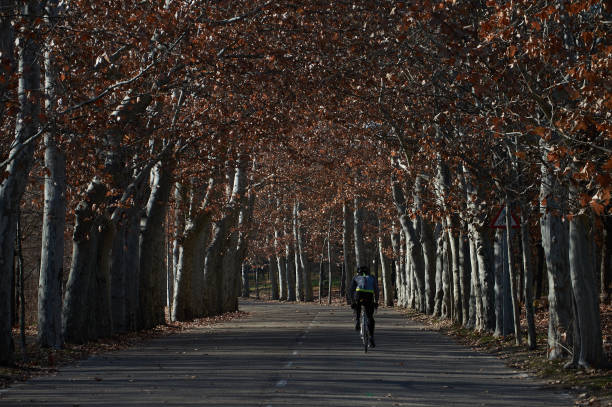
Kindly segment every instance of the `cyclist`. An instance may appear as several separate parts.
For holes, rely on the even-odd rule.
[[[365,311],[367,315],[370,347],[375,347],[374,338],[374,334],[375,322],[373,316],[374,309],[378,307],[379,292],[378,285],[376,278],[370,274],[368,266],[363,266],[358,268],[356,276],[352,280],[350,288],[350,297],[352,300],[351,306],[355,311],[356,321],[355,330],[359,332],[360,328],[361,304],[365,305]]]

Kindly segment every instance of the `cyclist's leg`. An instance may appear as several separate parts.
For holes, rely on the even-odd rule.
[[[367,316],[368,321],[368,325],[370,337],[374,337],[374,331],[375,323],[373,315],[374,311],[374,306],[373,297],[370,293],[371,298],[369,300],[366,304],[365,308]]]
[[[354,310],[355,314],[355,330],[359,331],[361,316],[361,310],[360,297],[358,292],[356,292],[354,297],[353,299],[354,303],[356,306]]]

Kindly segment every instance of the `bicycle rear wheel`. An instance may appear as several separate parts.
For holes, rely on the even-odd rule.
[[[367,353],[369,340],[369,330],[367,324],[368,321],[365,309],[365,307],[362,307],[361,320],[361,325],[362,337],[364,348],[364,353]]]

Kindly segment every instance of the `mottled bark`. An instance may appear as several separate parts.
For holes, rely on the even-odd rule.
[[[32,164],[35,142],[31,140],[26,142],[38,132],[38,122],[40,110],[40,72],[39,59],[40,45],[35,35],[26,35],[19,40],[18,52],[19,56],[18,71],[19,76],[18,89],[19,108],[15,125],[15,138],[9,151],[10,162],[4,170],[4,178],[0,186],[0,299],[0,364],[4,365],[12,363],[14,348],[11,333],[12,306],[11,301],[11,291],[13,276],[13,261],[16,227],[16,216],[25,189]],[[8,37],[0,39],[3,60],[7,61],[10,71],[12,52],[12,33],[10,20],[14,17],[10,12],[3,15],[0,28]],[[39,2],[29,0],[23,4],[21,12],[26,22],[25,30],[34,29],[35,20],[40,16]],[[2,2],[9,12],[14,6],[15,2]],[[0,69],[4,71],[8,69],[3,65]]]
[[[299,238],[299,223],[298,219],[299,213],[299,205],[296,200],[293,207],[293,246],[294,259],[295,281],[296,299],[299,301],[305,301],[304,278],[304,273],[303,269],[300,255]]]
[[[107,338],[111,337],[113,333],[112,329],[111,280],[112,249],[115,232],[115,226],[109,219],[101,215],[97,224],[98,234],[92,273],[89,286],[89,295],[87,309],[84,316],[87,320],[89,324],[89,339]]]
[[[392,286],[391,272],[390,261],[384,253],[384,249],[389,246],[389,241],[384,237],[386,237],[382,230],[380,218],[379,217],[378,222],[379,229],[378,227],[378,241],[379,255],[381,267],[382,275],[382,283],[384,298],[384,304],[387,306],[392,307],[394,298]]]
[[[466,233],[462,230],[460,233],[458,241],[458,259],[460,274],[460,290],[462,310],[462,324],[466,327],[469,323],[470,319],[470,315],[471,287],[471,263],[469,247],[470,247],[469,241]]]
[[[433,315],[439,317],[441,316],[444,293],[443,287],[444,259],[444,255],[443,253],[445,232],[441,223],[437,223],[434,234],[435,238],[435,264],[436,272],[435,276],[436,280],[434,304]]]
[[[494,297],[494,274],[491,255],[492,251],[489,232],[487,231],[488,226],[482,222],[476,229],[476,244],[475,248],[478,264],[478,273],[480,282],[483,323],[484,329],[493,330],[495,326]]]
[[[136,206],[125,211],[125,218],[119,221],[116,227],[115,238],[112,251],[111,280],[111,300],[112,310],[113,332],[118,333],[136,330],[138,299],[138,278],[140,262],[140,248],[139,244],[140,222],[142,210]],[[136,202],[140,201],[137,197]]]
[[[390,238],[393,255],[392,267],[395,273],[395,280],[394,282],[395,288],[393,293],[394,297],[398,299],[398,306],[399,304],[399,290],[401,286],[401,277],[402,267],[400,251],[400,244],[401,246],[400,237],[400,233],[393,222]]]
[[[275,259],[275,263],[278,276],[279,288],[279,300],[283,301],[287,300],[288,294],[286,276],[286,265],[283,257],[280,253],[279,238],[279,233],[276,227],[274,230],[274,237]]]
[[[240,277],[242,280],[242,284],[241,297],[244,298],[249,298],[251,294],[251,286],[249,282],[249,269],[245,266],[245,262],[244,261],[240,267]]]
[[[425,284],[426,302],[425,306],[427,314],[433,314],[435,306],[436,286],[436,246],[432,224],[427,220],[423,219],[421,226],[421,235],[424,259],[425,275]]]
[[[506,205],[505,210],[507,246],[508,260],[508,265],[510,280],[510,291],[512,306],[514,325],[515,341],[517,345],[521,344],[520,313],[517,283],[518,279],[517,270],[514,259],[513,242],[511,224],[512,226],[511,217],[511,208],[509,203],[509,199],[506,195]]]
[[[496,323],[495,325],[494,336],[497,337],[505,335],[508,329],[504,316],[504,288],[505,284],[504,273],[506,261],[505,260],[505,237],[503,231],[500,229],[496,229],[494,244],[494,289],[495,317]]]
[[[446,232],[442,234],[442,288],[443,292],[442,301],[441,317],[446,318],[450,318],[452,314],[452,283],[451,277],[452,275],[450,261],[450,251],[448,237],[448,233]]]
[[[473,329],[482,330],[484,326],[482,311],[482,296],[480,280],[480,275],[476,249],[476,244],[473,231],[471,224],[467,226],[469,231],[467,244],[469,245],[470,261],[471,270],[470,277],[470,308],[468,321],[466,327]]]
[[[271,284],[271,300],[279,300],[280,295],[279,292],[280,287],[278,270],[276,256],[269,259],[270,276]]]
[[[463,311],[461,281],[461,268],[459,262],[459,233],[457,220],[452,217],[448,217],[447,220],[451,227],[448,234],[448,238],[450,251],[450,261],[452,273],[452,309],[453,311],[451,316],[453,321],[459,324],[463,324]]]
[[[293,244],[289,241],[287,241],[285,247],[285,258],[284,258],[286,266],[287,286],[287,293],[288,291],[287,300],[290,301],[296,301],[296,282],[295,278],[296,276],[294,256],[294,248]],[[285,231],[285,236],[287,236],[286,229]]]
[[[38,303],[38,342],[41,347],[61,348],[63,342],[61,335],[62,278],[63,270],[65,210],[66,211],[65,193],[66,189],[65,157],[58,147],[57,142],[57,133],[55,128],[52,124],[44,137],[45,154],[44,158],[46,170],[44,185],[44,203],[41,248],[41,262],[39,278]],[[53,117],[56,104],[56,76],[54,63],[50,48],[51,44],[47,43],[44,54],[45,74],[45,111],[48,117]],[[54,23],[49,19],[56,17],[56,2],[49,1],[46,8],[47,16],[44,21],[50,28]]]
[[[247,262],[243,262],[241,266],[242,289],[242,297],[247,299],[250,295],[249,271],[249,270],[246,263]]]
[[[368,266],[365,246],[363,232],[363,210],[361,206],[359,198],[356,197],[354,200],[353,231],[356,266],[359,270],[360,267],[366,267]]]
[[[238,233],[234,229],[238,223],[244,200],[246,188],[246,173],[247,157],[242,157],[239,161],[234,176],[232,193],[223,217],[214,223],[212,229],[212,238],[206,250],[206,255],[204,263],[204,291],[203,295],[205,308],[204,315],[218,315],[228,309],[237,308],[237,296],[239,295],[238,284],[237,265],[232,265],[231,276],[224,276],[224,266],[228,268],[228,261],[231,250],[235,254],[238,241]]]
[[[487,208],[482,196],[482,187],[470,180],[471,174],[465,166],[463,171],[466,175],[466,195],[471,218],[468,226],[470,237],[472,240],[470,248],[474,250],[472,256],[475,255],[477,263],[477,270],[473,270],[475,265],[472,261],[472,287],[474,294],[476,317],[476,329],[494,330],[495,326],[495,316],[494,301],[495,297],[494,284],[494,274],[491,256],[491,244],[489,234],[489,224],[487,221]]]
[[[574,347],[574,359],[579,366],[587,368],[600,367],[607,361],[603,353],[601,324],[599,306],[599,299],[597,294],[595,278],[596,267],[595,258],[595,244],[593,240],[593,229],[592,214],[586,213],[584,214],[577,214],[569,221],[569,259],[571,279],[575,310],[575,322],[578,335],[575,339],[577,346]],[[573,184],[570,188],[571,197],[578,203],[580,197],[580,189]]]
[[[529,349],[535,349],[537,345],[533,291],[533,270],[532,249],[530,236],[529,223],[531,208],[529,203],[521,203],[521,232],[522,254],[524,277],[524,288],[525,308],[527,324],[528,343]]]
[[[99,224],[98,217],[93,208],[103,201],[106,193],[106,188],[99,180],[95,179],[90,184],[86,192],[86,199],[80,202],[75,211],[75,223],[73,235],[73,245],[72,262],[66,289],[62,313],[62,334],[65,341],[72,343],[82,343],[88,339],[89,331],[87,317],[89,306],[90,285],[95,276],[94,272],[96,267],[99,235],[97,228]]]
[[[415,230],[413,222],[410,221],[403,192],[398,182],[394,178],[392,182],[393,198],[403,230],[406,236],[407,246],[407,257],[408,257],[415,276],[416,290],[418,297],[417,303],[419,311],[425,312],[424,265],[423,250],[420,237],[417,230]]]
[[[164,310],[165,302],[165,271],[163,254],[164,252],[163,227],[172,186],[173,164],[168,158],[154,166],[151,172],[151,190],[145,211],[145,216],[141,222],[139,281],[139,307],[138,328],[143,329],[148,329],[165,322]]]
[[[544,157],[544,162],[541,166],[540,209],[540,226],[548,276],[549,323],[548,334],[548,359],[557,359],[566,355],[568,346],[571,342],[572,333],[571,326],[571,286],[568,250],[569,245],[568,238],[568,228],[567,223],[562,221],[564,209],[559,202],[567,202],[567,192],[557,181],[554,174],[547,164],[547,146],[543,141],[541,146]]]
[[[450,216],[446,216],[443,221],[437,249],[437,272],[440,273],[442,294],[441,292],[441,306],[438,314],[445,318],[451,317],[453,311],[452,306],[454,302],[453,295],[453,283],[452,274],[453,276],[452,256],[449,239],[449,235],[453,233],[453,229]],[[442,209],[446,211],[447,207],[446,202],[451,180],[450,179],[450,171],[446,163],[441,158],[438,162],[438,172],[435,181],[435,188],[438,202]]]
[[[239,231],[237,231],[237,240],[235,254],[231,255],[231,251],[225,255],[231,259],[232,268],[223,270],[225,274],[230,273],[226,291],[226,300],[224,310],[229,311],[233,311],[238,310],[238,303],[237,299],[240,294],[240,284],[241,266],[246,257],[250,240],[250,232],[256,195],[252,187],[248,192],[246,199],[238,199],[242,206],[238,221]],[[271,285],[271,299],[278,300],[279,295],[278,276],[276,272],[276,268],[273,264],[272,258],[270,258],[269,266]]]

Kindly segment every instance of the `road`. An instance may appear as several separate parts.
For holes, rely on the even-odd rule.
[[[273,304],[249,301],[242,304],[241,309],[250,313],[248,317],[223,323],[211,328],[202,328],[151,340],[127,350],[93,357],[74,366],[62,368],[57,375],[37,378],[1,391],[0,406],[148,406],[163,405],[182,406],[195,405],[218,406],[352,406],[572,406],[574,401],[569,395],[545,388],[542,384],[507,367],[495,357],[474,352],[435,332],[430,332],[391,309],[380,309],[377,315],[376,348],[365,354],[353,326],[349,307],[290,304]]]

